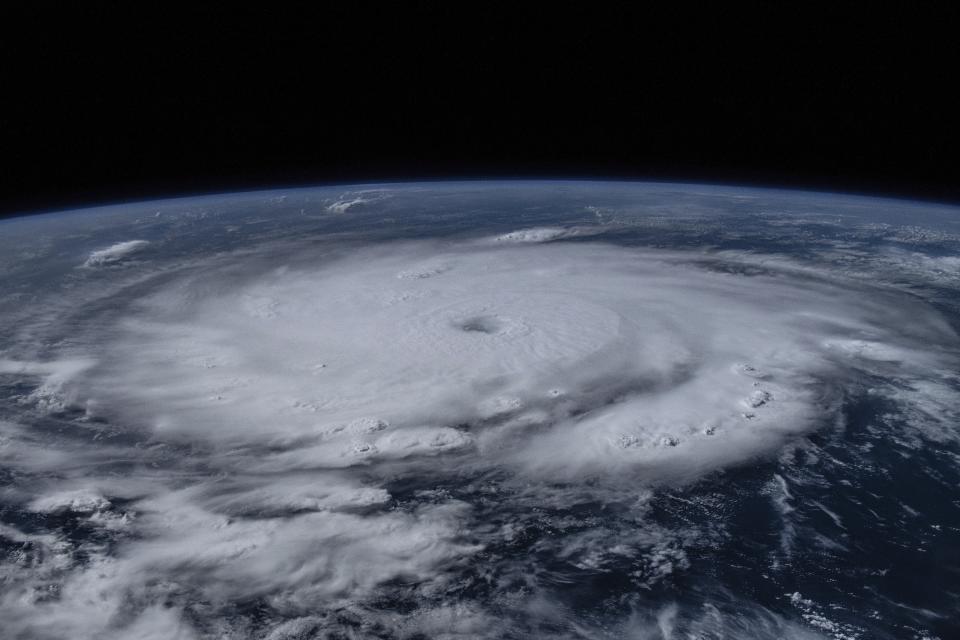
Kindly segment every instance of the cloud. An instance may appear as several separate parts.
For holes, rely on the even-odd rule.
[[[81,513],[93,513],[109,507],[109,501],[97,492],[88,490],[79,489],[47,494],[35,500],[29,506],[29,510],[37,512],[52,512],[69,511]]]
[[[390,197],[387,193],[376,190],[361,190],[363,191],[349,192],[344,194],[334,201],[326,206],[326,210],[331,213],[338,214],[342,214],[353,208],[363,205],[378,202]]]
[[[11,375],[41,379],[42,383],[34,387],[30,394],[21,400],[30,403],[46,412],[55,412],[64,410],[71,401],[64,393],[64,387],[67,382],[94,366],[96,360],[91,357],[80,357],[43,362],[0,359],[0,375]]]
[[[49,552],[44,565],[9,577],[1,607],[10,632],[46,636],[101,637],[112,630],[129,637],[151,630],[178,626],[172,612],[159,617],[151,606],[166,599],[183,602],[180,594],[214,603],[269,597],[275,607],[304,610],[341,601],[348,603],[371,594],[378,585],[397,578],[422,584],[438,579],[444,566],[475,554],[481,547],[456,541],[466,505],[449,504],[424,507],[409,513],[394,512],[370,515],[330,512],[311,512],[270,518],[278,512],[268,510],[256,517],[234,519],[208,510],[187,494],[169,492],[137,502],[137,538],[129,540],[120,556],[106,556],[105,550],[87,549],[88,562],[78,563],[69,544],[60,543],[62,560],[54,567]],[[36,595],[53,576],[62,580],[58,599],[47,601]],[[0,535],[23,540],[23,535],[0,530]],[[212,506],[225,506],[213,498]],[[58,541],[42,541],[49,547]]]
[[[516,231],[494,237],[494,242],[509,243],[533,243],[546,242],[569,236],[575,233],[568,229],[552,227],[542,227]]]
[[[595,225],[593,226],[551,227],[538,227],[518,230],[484,239],[483,243],[500,244],[524,244],[545,243],[557,240],[595,235],[603,232],[606,227]]]
[[[532,530],[553,531],[530,550],[574,575],[626,566],[633,587],[650,588],[691,563],[687,550],[716,534],[693,526],[668,529],[645,520],[653,491],[702,479],[705,474],[775,454],[784,443],[838,421],[846,391],[866,373],[898,384],[895,399],[933,425],[955,420],[956,334],[933,307],[887,288],[847,280],[832,271],[744,253],[701,253],[630,248],[595,242],[555,242],[580,232],[536,227],[473,242],[392,242],[335,254],[279,243],[191,265],[139,288],[106,318],[81,319],[77,338],[46,360],[0,359],[0,374],[21,386],[20,409],[34,416],[69,415],[69,428],[48,432],[0,421],[0,461],[23,478],[6,499],[40,519],[62,518],[89,537],[34,533],[4,525],[0,537],[35,549],[34,559],[6,565],[0,613],[14,634],[39,637],[208,637],[213,622],[246,638],[244,602],[264,615],[259,637],[291,638],[329,631],[400,629],[401,633],[477,637],[508,634],[507,615],[572,630],[571,613],[550,599],[511,550]],[[762,610],[749,620],[690,613],[667,606],[655,613],[635,613],[621,631],[663,635],[668,630],[753,630],[757,635],[807,637],[803,630]],[[631,505],[602,523],[543,513],[607,502]],[[121,242],[91,264],[109,264],[142,247]],[[411,609],[400,624],[383,602]],[[925,433],[948,439],[949,430],[926,425]],[[495,595],[465,602],[470,588]],[[346,211],[357,199],[334,202]]]
[[[369,202],[368,198],[356,197],[355,198],[336,201],[327,206],[327,211],[339,214],[345,213],[349,209],[358,205]]]
[[[151,243],[147,240],[132,240],[114,244],[109,247],[91,252],[83,266],[88,267],[97,267],[110,265],[118,263],[141,250]]]
[[[832,380],[869,360],[894,358],[917,370],[945,366],[944,355],[931,345],[948,343],[955,338],[933,309],[905,311],[885,304],[885,294],[864,292],[828,278],[795,277],[768,264],[769,274],[745,278],[713,269],[722,259],[692,265],[687,254],[629,250],[601,244],[462,247],[440,258],[445,267],[426,278],[398,277],[422,271],[433,247],[415,243],[346,258],[318,268],[255,276],[202,298],[192,292],[217,274],[164,291],[127,319],[106,346],[105,361],[71,390],[163,436],[245,445],[292,442],[297,445],[257,461],[256,465],[350,467],[403,457],[475,448],[474,462],[485,465],[488,456],[516,463],[521,471],[537,476],[562,470],[569,475],[633,467],[651,478],[690,475],[747,459],[821,423],[834,401]],[[348,426],[364,419],[383,426],[366,432]],[[250,305],[250,300],[269,300],[269,315]]]

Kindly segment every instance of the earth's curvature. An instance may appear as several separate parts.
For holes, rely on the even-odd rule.
[[[0,617],[3,638],[588,638],[954,638],[960,629],[960,208],[829,194],[668,184],[597,182],[478,182],[316,188],[153,202],[0,221]]]

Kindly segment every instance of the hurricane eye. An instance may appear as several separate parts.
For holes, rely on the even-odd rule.
[[[466,319],[455,324],[456,328],[464,332],[471,333],[496,334],[500,331],[502,324],[500,320],[494,316],[475,316]]]

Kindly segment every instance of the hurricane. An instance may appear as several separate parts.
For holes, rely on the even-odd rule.
[[[492,187],[422,186],[335,189],[133,205],[69,217],[78,228],[71,243],[51,235],[42,219],[4,222],[21,257],[4,263],[0,436],[2,478],[0,615],[11,638],[748,638],[938,637],[960,610],[948,587],[957,558],[942,565],[944,594],[913,603],[885,578],[916,561],[908,551],[893,560],[870,535],[904,520],[889,544],[943,559],[958,528],[954,484],[960,462],[960,347],[956,310],[956,235],[904,241],[912,227],[876,221],[890,201],[668,186],[522,184]],[[807,244],[784,248],[802,229]]]

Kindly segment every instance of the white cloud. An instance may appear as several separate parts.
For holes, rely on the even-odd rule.
[[[338,198],[326,206],[326,210],[331,213],[338,214],[346,213],[350,209],[362,205],[378,202],[388,198],[390,195],[380,190],[368,190],[364,190],[344,193]]]
[[[130,241],[120,242],[103,249],[94,251],[89,255],[84,264],[87,267],[98,267],[117,263],[137,252],[150,244],[149,241],[141,240],[132,240]]]
[[[33,501],[29,506],[31,511],[40,512],[48,512],[69,511],[81,513],[91,513],[100,511],[110,506],[110,502],[96,491],[81,489],[77,489],[55,493],[47,494]]]
[[[533,243],[546,242],[571,235],[573,232],[567,229],[552,227],[542,227],[516,231],[494,237],[494,241],[505,243]]]
[[[630,495],[630,526],[609,524],[543,540],[537,550],[583,571],[630,565],[635,585],[651,586],[690,562],[684,548],[704,532],[663,530],[644,521],[652,487],[680,483],[775,452],[786,441],[835,421],[846,381],[865,371],[903,382],[894,398],[933,423],[955,421],[956,391],[943,382],[955,368],[955,335],[934,308],[886,289],[848,283],[830,272],[759,256],[658,251],[600,244],[551,242],[580,232],[538,228],[463,243],[396,242],[333,258],[277,245],[184,268],[118,312],[113,321],[91,323],[76,344],[48,362],[0,359],[0,374],[25,385],[24,407],[85,410],[65,432],[43,433],[0,421],[0,462],[29,478],[6,497],[41,516],[51,513],[112,536],[112,548],[0,527],[0,536],[44,550],[35,563],[6,564],[0,614],[14,634],[41,637],[203,637],[185,606],[202,601],[209,616],[226,620],[235,602],[256,602],[290,620],[263,631],[264,637],[291,638],[337,627],[330,611],[360,611],[363,619],[399,625],[375,604],[397,592],[423,605],[402,620],[402,633],[472,637],[503,635],[505,622],[478,603],[455,603],[442,597],[462,566],[482,558],[493,582],[526,570],[489,550],[519,537],[536,509]],[[476,525],[473,506],[447,493],[448,480],[495,475],[513,491],[489,494],[518,514],[496,526]],[[504,597],[516,611],[557,624],[570,614],[532,590]],[[675,607],[626,622],[622,630],[653,633],[679,625]],[[761,615],[750,630],[804,637],[802,630]],[[43,597],[50,583],[57,585],[57,598]],[[274,269],[277,254],[289,268]]]
[[[84,357],[80,358],[70,358],[47,362],[22,361],[7,359],[0,359],[0,375],[9,374],[24,378],[42,378],[42,383],[36,386],[26,399],[40,409],[47,411],[62,411],[70,402],[70,398],[64,395],[64,385],[69,381],[94,366],[96,362],[93,358]]]
[[[603,226],[597,225],[593,226],[551,227],[539,227],[523,229],[485,239],[483,243],[498,244],[526,244],[545,243],[568,238],[589,236],[601,233],[607,228]]]
[[[629,467],[648,470],[651,477],[695,474],[754,456],[820,423],[832,401],[830,379],[867,358],[909,360],[913,367],[936,367],[943,357],[929,345],[952,338],[933,309],[911,309],[908,333],[904,331],[905,310],[884,304],[883,298],[828,280],[771,276],[739,277],[689,264],[687,254],[628,250],[605,245],[463,246],[441,260],[446,269],[429,278],[396,278],[420,269],[432,246],[413,243],[377,250],[308,270],[266,274],[226,287],[213,297],[192,294],[208,280],[184,282],[145,301],[145,313],[129,316],[106,349],[107,362],[76,385],[72,392],[118,410],[132,423],[152,427],[159,436],[238,444],[298,443],[254,462],[258,468],[349,467],[389,459],[479,447],[474,463],[513,461],[530,474],[575,474]],[[380,420],[384,426],[368,434],[345,427],[361,419]],[[527,435],[512,419],[531,420],[553,426]],[[488,429],[455,430],[451,426],[493,419]],[[270,315],[250,308],[249,299],[270,299]],[[762,378],[745,373],[744,365],[764,372]]]

